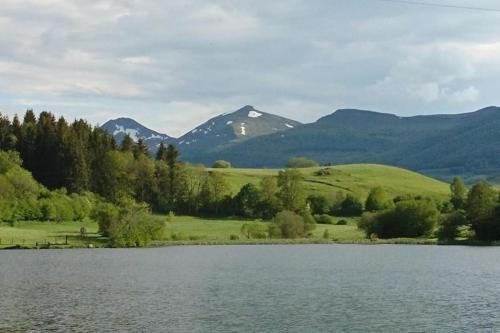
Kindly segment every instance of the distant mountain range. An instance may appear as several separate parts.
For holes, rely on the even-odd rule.
[[[170,142],[172,138],[168,135],[157,132],[146,127],[131,118],[119,118],[107,121],[107,122],[101,126],[104,129],[114,137],[117,143],[120,143],[127,134],[136,142],[139,138],[143,138],[150,151],[155,151],[161,142]]]
[[[256,110],[249,105],[235,112],[218,116],[210,120],[178,139],[168,138],[166,142],[176,143],[185,160],[209,165],[218,159],[224,159],[239,167],[283,167],[290,157],[301,156],[311,158],[323,164],[364,163],[379,163],[403,167],[442,179],[447,179],[454,175],[461,175],[472,181],[477,178],[486,178],[495,179],[500,173],[500,107],[490,107],[464,114],[401,117],[391,114],[352,109],[342,109],[324,117],[313,123],[303,124]]]

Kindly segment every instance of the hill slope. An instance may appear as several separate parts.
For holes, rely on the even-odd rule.
[[[490,107],[472,113],[449,115],[440,115],[405,117],[399,117],[394,115],[360,110],[339,110],[310,124],[306,124],[282,133],[273,134],[259,137],[198,156],[201,162],[225,159],[240,167],[282,167],[292,156],[305,156],[316,160],[321,163],[343,164],[348,163],[377,163],[394,165],[446,178],[452,175],[480,175],[491,176],[500,172],[500,107]]]
[[[376,186],[382,186],[390,196],[395,197],[395,196],[409,193],[426,195],[444,199],[449,196],[449,185],[438,180],[410,171],[400,168],[382,165],[370,164],[355,164],[351,165],[341,165],[329,167],[331,174],[326,176],[319,176],[315,174],[321,167],[299,169],[304,176],[306,190],[308,194],[319,194],[328,195],[339,191],[354,194],[363,199],[367,197],[369,191]],[[230,184],[233,194],[236,194],[243,185],[247,183],[259,184],[262,178],[266,176],[277,176],[280,169],[238,169],[209,169],[223,174]]]
[[[159,144],[163,141],[170,142],[172,138],[168,135],[157,132],[146,127],[131,118],[118,118],[116,119],[107,121],[104,125],[100,126],[113,136],[119,145],[127,133],[136,143],[139,138],[143,138],[150,151],[156,151]]]

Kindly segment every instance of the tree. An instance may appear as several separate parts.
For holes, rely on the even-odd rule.
[[[139,138],[137,143],[133,148],[133,150],[134,158],[137,159],[141,156],[148,156],[148,149],[143,138]]]
[[[441,220],[437,235],[440,240],[454,240],[459,236],[460,232],[460,227],[465,226],[467,222],[465,211],[461,210],[457,210],[453,212],[444,216]]]
[[[289,238],[291,239],[305,236],[305,231],[303,218],[299,215],[291,211],[283,211],[278,213],[269,227],[269,232],[271,237],[282,238]]]
[[[498,205],[498,193],[487,183],[483,181],[480,181],[472,187],[468,194],[466,205],[465,204],[467,220],[471,227],[475,232],[477,238],[481,240],[491,240],[500,239],[500,225],[499,221],[496,217],[496,212]]]
[[[439,213],[433,201],[427,200],[415,200],[411,199],[397,202],[394,208],[376,213],[364,213],[358,224],[359,228],[364,230],[368,238],[373,234],[381,238],[414,237],[429,236],[433,231],[439,215]]]
[[[331,205],[327,198],[325,196],[321,195],[311,195],[307,197],[307,202],[309,206],[310,210],[312,214],[327,214],[329,213],[331,209]]]
[[[242,187],[237,195],[233,199],[237,215],[240,216],[250,218],[259,216],[259,205],[261,201],[261,193],[258,187],[250,183],[248,183]]]
[[[318,163],[313,160],[302,157],[293,157],[288,160],[287,167],[290,168],[302,168],[317,167]]]
[[[164,145],[163,140],[160,144],[156,154],[156,160],[161,161],[166,161],[167,157],[167,150]]]
[[[451,202],[455,209],[463,209],[465,206],[467,199],[467,189],[464,184],[461,178],[459,177],[454,177],[454,178],[450,186],[451,194],[451,198],[450,202]]]
[[[390,199],[385,192],[382,187],[374,187],[370,192],[367,198],[365,205],[365,209],[368,211],[378,211],[390,208],[393,203]]]
[[[258,209],[261,214],[262,218],[266,219],[270,219],[274,217],[278,212],[282,210],[282,206],[278,197],[277,196],[278,186],[276,177],[266,176],[261,179],[260,185],[261,201],[259,205]]]
[[[342,202],[340,209],[340,212],[342,216],[360,216],[363,212],[363,205],[359,198],[358,198],[351,194],[348,194]]]
[[[232,166],[230,162],[223,160],[217,160],[212,166],[212,168],[231,168]]]
[[[126,134],[123,139],[121,143],[120,150],[124,152],[131,152],[134,148],[135,144],[131,137],[127,134]]]
[[[229,189],[229,186],[225,178],[218,172],[209,171],[206,177],[200,195],[201,200],[203,203],[204,209],[206,212],[213,213],[217,216],[219,213],[219,209],[223,200],[228,193]]]
[[[298,170],[294,169],[288,169],[279,172],[278,177],[278,185],[279,189],[278,196],[281,201],[283,206],[286,210],[293,211],[298,211],[305,206],[305,201],[303,183],[303,179],[302,175]]]
[[[169,187],[168,191],[170,200],[170,204],[173,208],[175,202],[176,192],[175,194],[176,174],[176,169],[177,161],[179,153],[175,146],[170,143],[167,148],[166,154],[165,158],[169,169]]]

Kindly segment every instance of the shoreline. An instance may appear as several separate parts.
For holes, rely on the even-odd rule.
[[[238,240],[196,240],[174,241],[156,241],[146,246],[138,247],[125,247],[97,246],[92,243],[86,246],[62,245],[61,244],[38,246],[15,245],[3,247],[0,247],[0,250],[33,250],[56,249],[62,250],[67,249],[104,249],[135,248],[140,249],[169,247],[176,246],[228,246],[251,245],[347,245],[369,245],[373,246],[380,245],[423,245],[446,246],[500,246],[500,242],[490,242],[471,240],[439,241],[435,239],[394,238],[396,239],[368,240],[370,239],[358,240],[334,240],[312,239],[260,239]]]

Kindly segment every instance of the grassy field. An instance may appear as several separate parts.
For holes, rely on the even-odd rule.
[[[347,193],[352,193],[364,199],[372,188],[378,186],[382,186],[390,196],[395,196],[409,193],[433,196],[440,198],[446,198],[449,194],[449,185],[445,183],[423,175],[400,168],[388,166],[372,164],[355,164],[351,165],[341,165],[329,167],[331,170],[331,174],[326,176],[318,176],[314,173],[324,167],[306,168],[300,170],[304,176],[305,186],[308,194],[321,194],[326,195],[340,191]],[[247,183],[259,184],[261,180],[264,176],[277,176],[279,169],[209,169],[223,174],[231,185],[232,194],[236,194],[243,185]]]
[[[65,244],[67,235],[69,246],[80,247],[85,247],[89,242],[97,246],[106,244],[106,240],[100,238],[97,233],[98,229],[97,223],[89,221],[85,222],[64,222],[60,223],[50,222],[40,222],[34,221],[32,222],[19,222],[12,226],[8,224],[0,224],[0,248],[11,247],[17,245],[25,247],[35,247],[38,242],[43,248],[47,243],[56,244]],[[80,230],[83,226],[87,231],[86,237],[82,238],[80,234]]]
[[[6,248],[16,246],[35,248],[37,243],[42,247],[46,247],[47,243],[51,242],[51,247],[85,247],[90,243],[97,247],[107,246],[107,240],[99,237],[97,224],[92,222],[65,222],[61,223],[45,222],[20,222],[13,226],[6,224],[0,224],[0,248]],[[166,225],[165,240],[156,244],[168,244],[177,242],[194,243],[201,242],[230,243],[230,235],[237,235],[242,242],[246,241],[241,233],[241,228],[244,223],[250,223],[254,221],[227,219],[207,219],[185,216],[176,216],[168,223],[166,216],[157,216],[157,218],[165,220]],[[364,238],[363,233],[357,229],[355,219],[348,219],[348,225],[317,225],[312,237],[298,242],[311,242],[322,241],[325,228],[329,231],[330,241],[358,241]],[[80,229],[83,225],[87,231],[87,237],[81,239],[80,234]],[[257,240],[261,242],[281,243],[285,240],[271,240]],[[68,235],[68,245],[64,244]]]

